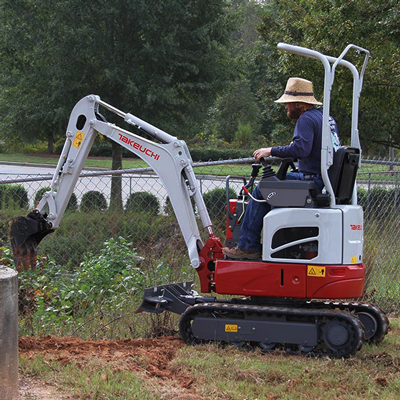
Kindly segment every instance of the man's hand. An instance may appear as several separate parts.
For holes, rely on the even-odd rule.
[[[271,147],[267,147],[269,148],[261,148],[255,151],[254,150],[253,157],[257,160],[255,161],[259,161],[261,157],[267,157],[271,156]]]

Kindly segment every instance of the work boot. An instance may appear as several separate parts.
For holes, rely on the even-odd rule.
[[[237,247],[233,248],[225,247],[222,250],[224,254],[230,258],[235,259],[247,259],[251,260],[258,259],[261,257],[261,251],[251,252],[252,251],[243,250]]]

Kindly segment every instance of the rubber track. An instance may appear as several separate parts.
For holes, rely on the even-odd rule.
[[[376,344],[382,341],[387,333],[389,325],[389,321],[384,311],[374,304],[370,303],[344,302],[324,302],[312,301],[308,303],[312,308],[323,309],[338,309],[344,311],[348,311],[352,313],[362,312],[366,312],[371,314],[375,319],[378,325],[375,335],[367,342]]]
[[[180,333],[185,342],[189,344],[196,344],[206,342],[200,338],[196,338],[193,333],[191,327],[191,323],[197,316],[208,317],[212,319],[225,317],[219,314],[229,312],[233,315],[228,316],[231,318],[236,314],[239,322],[243,319],[244,314],[250,317],[254,313],[259,316],[264,314],[266,318],[277,316],[296,316],[304,318],[314,323],[317,319],[319,327],[319,344],[307,354],[314,356],[320,356],[324,355],[336,358],[348,357],[353,354],[361,348],[364,338],[364,331],[361,322],[350,312],[328,308],[323,309],[305,308],[247,305],[237,304],[203,303],[205,304],[198,304],[188,308],[182,315],[180,322]],[[345,323],[349,327],[351,334],[351,338],[342,348],[336,349],[331,349],[325,345],[322,332],[325,324],[333,320],[339,320]],[[294,345],[289,345],[288,350],[292,353]],[[297,353],[301,351],[296,345]]]

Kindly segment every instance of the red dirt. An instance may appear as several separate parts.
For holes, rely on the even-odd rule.
[[[167,381],[170,385],[184,389],[191,399],[202,399],[196,396],[191,388],[193,380],[188,373],[170,364],[179,348],[185,345],[181,338],[163,337],[155,339],[130,339],[114,341],[86,341],[71,337],[61,337],[46,336],[44,337],[20,337],[19,342],[19,353],[27,358],[32,358],[39,354],[46,359],[59,362],[63,365],[73,363],[79,367],[84,368],[89,360],[108,364],[114,371],[128,370],[141,372],[151,377]]]

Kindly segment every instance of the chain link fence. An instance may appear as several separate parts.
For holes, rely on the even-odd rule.
[[[186,280],[197,280],[196,273],[189,265],[186,247],[165,189],[156,175],[148,167],[134,170],[112,171],[87,171],[81,174],[60,227],[56,232],[46,237],[39,246],[39,260],[36,271],[20,271],[20,322],[22,333],[34,335],[48,333],[60,335],[70,334],[96,338],[115,338],[172,333],[175,328],[176,317],[166,314],[137,317],[132,311],[138,307],[144,287]],[[396,313],[400,312],[400,250],[398,234],[400,209],[400,163],[381,160],[364,160],[357,176],[359,203],[364,207],[364,261],[367,266],[367,278],[363,300],[375,302],[388,311]],[[226,222],[226,176],[230,175],[230,197],[237,197],[244,179],[250,175],[252,159],[196,163],[195,171],[217,235],[224,241]],[[12,218],[26,213],[32,209],[50,185],[51,175],[27,175],[20,173],[12,176],[0,174],[0,229],[3,263],[12,263],[9,241],[9,229]],[[111,193],[111,186],[119,187],[117,195]]]

